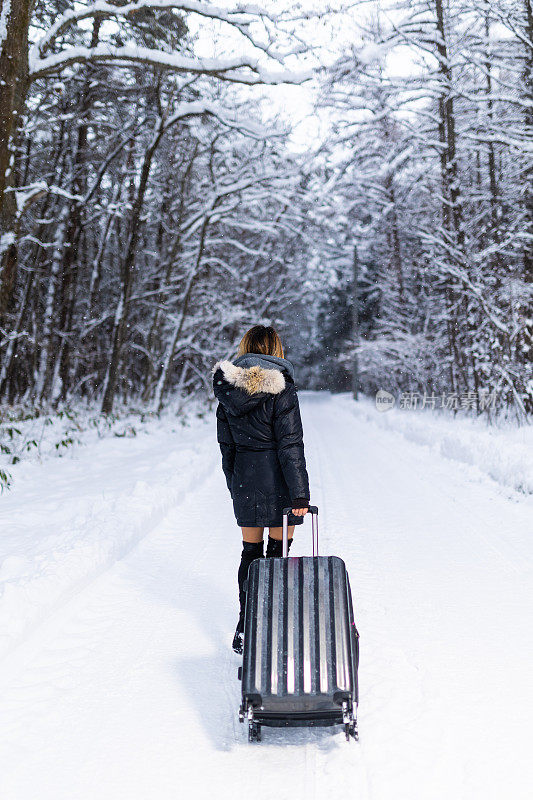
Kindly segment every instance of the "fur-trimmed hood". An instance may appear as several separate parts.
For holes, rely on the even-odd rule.
[[[272,394],[279,394],[285,387],[285,378],[281,370],[277,369],[271,369],[258,365],[254,365],[244,368],[236,365],[228,360],[217,362],[213,368],[213,374],[219,367],[226,381],[234,386],[242,389],[251,395],[261,392]]]
[[[276,359],[271,369],[273,357],[265,357],[251,353],[252,359],[247,355],[235,360],[246,364],[250,362],[250,366],[241,366],[228,360],[219,361],[212,367],[214,392],[218,400],[233,414],[239,416],[247,412],[270,396],[280,394],[286,387],[287,383],[293,383],[292,374],[293,370],[290,361],[283,365],[284,359]],[[281,362],[279,367],[277,362]]]

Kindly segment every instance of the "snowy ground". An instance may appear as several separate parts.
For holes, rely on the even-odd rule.
[[[404,411],[378,415],[367,402],[356,406],[345,396],[302,393],[301,402],[313,502],[320,507],[320,552],[341,555],[348,565],[361,641],[359,743],[345,741],[340,729],[265,730],[261,744],[248,745],[246,728],[238,723],[238,657],[229,649],[236,617],[236,568],[241,548],[214,438],[213,420],[182,431],[166,422],[137,438],[96,439],[66,458],[13,467],[13,490],[0,498],[0,793],[1,800],[166,800],[170,798],[298,798],[353,797],[376,800],[519,800],[531,797],[533,763],[529,753],[533,707],[531,660],[533,495],[529,493],[531,470],[531,431],[492,435],[477,426]],[[309,553],[310,523],[298,531],[291,555]]]

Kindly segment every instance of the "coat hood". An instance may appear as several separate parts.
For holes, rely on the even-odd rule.
[[[217,362],[212,369],[214,393],[221,404],[233,415],[240,416],[248,412],[270,396],[281,393],[285,388],[288,382],[293,382],[293,367],[286,359],[256,354],[244,354],[233,362],[226,360]]]
[[[246,353],[236,358],[233,362],[234,365],[242,367],[247,367],[255,365],[263,366],[268,369],[276,368],[287,371],[294,381],[294,368],[292,364],[289,360],[275,356],[251,353]]]

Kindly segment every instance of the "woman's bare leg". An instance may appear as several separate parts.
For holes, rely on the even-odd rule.
[[[241,527],[244,542],[259,543],[263,541],[263,527]]]
[[[270,537],[277,540],[282,540],[282,531],[283,531],[282,527],[269,527],[269,533]],[[288,538],[292,540],[294,532],[295,525],[290,525],[292,526],[288,526]]]

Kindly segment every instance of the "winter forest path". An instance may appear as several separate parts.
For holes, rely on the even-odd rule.
[[[360,800],[491,800],[527,798],[533,781],[528,748],[532,707],[530,622],[533,612],[529,588],[533,560],[531,500],[471,474],[467,468],[372,422],[344,399],[321,393],[302,393],[301,401],[312,498],[320,509],[320,552],[344,557],[351,577],[356,620],[361,636],[359,743],[346,743],[340,729],[265,730],[262,743],[250,746],[236,715],[239,703],[238,658],[229,649],[237,613],[236,576],[240,542],[214,439],[214,426],[198,426],[198,441],[186,458],[169,459],[166,470],[179,469],[180,496],[159,489],[169,481],[155,447],[137,460],[132,481],[150,487],[143,504],[153,497],[144,532],[110,558],[9,652],[0,666],[0,795],[3,800],[165,800],[176,797],[236,799],[356,797]],[[310,522],[298,530],[291,556],[310,552]],[[78,486],[62,485],[64,504],[77,504]],[[183,481],[195,455],[204,461]]]

